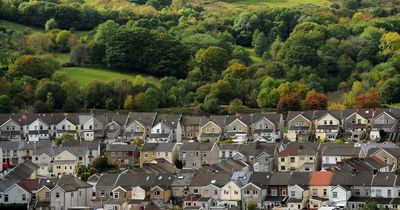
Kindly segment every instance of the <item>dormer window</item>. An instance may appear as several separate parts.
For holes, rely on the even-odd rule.
[[[65,125],[62,125],[62,130],[65,130]]]
[[[333,125],[333,121],[331,119],[329,122],[330,125]]]
[[[89,125],[89,129],[93,129],[93,126],[91,125]]]
[[[236,131],[236,126],[233,126],[233,130]]]
[[[324,120],[324,125],[327,125],[327,120]]]
[[[40,125],[40,130],[43,130],[43,125]]]

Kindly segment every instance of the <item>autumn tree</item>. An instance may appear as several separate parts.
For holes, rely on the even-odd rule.
[[[278,101],[277,109],[281,112],[293,111],[297,111],[301,109],[301,101],[302,99],[300,94],[296,92],[292,92],[280,98],[279,103]]]
[[[326,109],[328,104],[328,98],[325,94],[316,92],[317,91],[310,91],[309,93],[308,91],[306,98],[304,102],[304,109],[307,110],[319,110]]]
[[[243,102],[239,99],[236,99],[232,100],[229,104],[229,105],[227,109],[229,114],[237,114],[243,111]]]
[[[360,108],[358,109],[367,108],[377,108],[380,106],[381,102],[380,98],[377,92],[375,91],[369,91],[371,92],[363,93],[362,93],[356,96],[355,103],[355,108]]]

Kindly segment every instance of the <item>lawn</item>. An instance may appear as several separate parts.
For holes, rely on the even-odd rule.
[[[106,82],[111,82],[118,79],[127,79],[133,82],[147,82],[151,83],[158,84],[158,79],[154,77],[150,76],[135,74],[131,74],[122,72],[118,72],[114,70],[110,70],[106,69],[89,67],[70,67],[68,68],[63,68],[66,74],[70,80],[75,81],[82,85],[86,85],[95,80]]]
[[[44,30],[39,28],[33,27],[28,26],[24,25],[9,21],[4,20],[0,20],[0,27],[4,27],[8,29],[11,29],[16,31],[20,31],[31,30],[35,32],[44,32]]]
[[[295,0],[239,0],[234,3],[235,4],[241,7],[246,7],[253,6],[258,7],[262,6],[273,7],[293,7],[300,6],[306,4],[311,4],[315,5],[324,6],[324,7],[328,6],[332,3],[331,2],[327,0],[301,0],[303,1]]]

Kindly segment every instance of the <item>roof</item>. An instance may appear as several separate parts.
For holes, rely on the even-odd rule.
[[[208,123],[211,122],[215,123],[215,124],[221,128],[224,128],[225,124],[226,116],[218,115],[213,115],[209,117],[203,117],[201,121],[200,126],[202,127]]]
[[[391,155],[394,157],[400,157],[400,148],[372,148],[368,150],[368,152],[367,156],[371,156],[380,150],[382,150]]]
[[[310,186],[328,186],[330,185],[333,174],[333,172],[328,171],[324,171],[318,172],[320,171],[316,171],[312,173],[312,176],[309,183]]]
[[[152,127],[156,118],[157,114],[158,113],[150,112],[132,112],[128,114],[126,126],[130,125],[133,121],[137,121],[138,122],[144,126],[148,128]]]
[[[208,143],[192,142],[186,142],[184,143],[183,143],[180,149],[182,151],[188,150],[193,151],[210,151],[214,145],[214,143]]]
[[[352,186],[367,186],[371,184],[373,177],[373,173],[370,171],[355,171],[357,172],[349,171],[335,171],[335,173],[333,173],[331,181],[331,185]]]
[[[43,179],[39,179],[39,188],[41,188],[45,186],[46,187],[51,190],[52,189],[55,187],[59,179],[57,178],[45,178]]]
[[[267,119],[268,120],[274,124],[277,130],[279,128],[279,124],[282,116],[281,114],[273,113],[254,113],[252,119],[252,123],[254,124],[256,123],[263,118]]]
[[[271,173],[267,172],[254,172],[250,175],[249,184],[250,182],[259,187],[263,189],[267,188],[269,181],[270,183]]]
[[[273,173],[271,176],[269,184],[270,186],[277,185],[283,185],[287,186],[289,183],[291,175],[291,172],[275,172],[277,173]]]
[[[39,167],[35,164],[33,163],[29,160],[25,160],[24,162],[18,165],[9,172],[4,178],[10,180],[14,180],[12,181],[18,182],[25,179],[29,178],[32,174],[36,172],[36,171]]]
[[[185,126],[200,126],[201,121],[203,117],[197,116],[182,116],[182,125]]]
[[[67,192],[72,191],[76,191],[79,189],[83,188],[87,188],[92,187],[92,186],[83,181],[72,175],[64,175],[58,180],[57,185],[58,186],[60,186],[63,190]]]
[[[361,151],[361,148],[357,147],[349,146],[351,147],[324,147],[322,151],[322,156],[349,156],[358,157]]]
[[[396,174],[391,172],[378,172],[374,177],[371,186],[394,186],[397,178]]]
[[[290,185],[296,185],[296,184],[300,186],[308,186],[309,181],[310,182],[312,174],[312,172],[292,172],[288,183]]]
[[[220,187],[228,183],[231,177],[232,173],[228,172],[213,172],[209,169],[205,168],[201,168],[193,177],[190,185],[193,186],[206,186],[210,184]]]
[[[96,185],[97,187],[108,186],[114,186],[114,184],[115,184],[117,180],[119,175],[117,174],[105,173],[101,175]]]
[[[169,128],[174,129],[176,128],[182,117],[182,115],[170,114],[157,114],[156,118],[154,122],[154,125],[159,124],[157,123],[161,122],[167,125]]]
[[[107,144],[106,147],[106,152],[118,152],[135,151],[136,149],[136,145],[132,144],[125,144],[120,143],[116,144]]]
[[[252,117],[253,119],[253,114],[239,114],[235,115],[230,115],[226,116],[225,123],[225,125],[229,125],[236,120],[240,120],[243,123],[249,127],[250,127],[252,122],[253,122]]]
[[[20,181],[18,184],[19,186],[28,192],[31,192],[39,189],[39,180],[37,179],[27,179]]]
[[[141,151],[143,152],[156,151],[164,152],[168,152],[172,151],[176,144],[174,143],[146,143],[141,147]]]
[[[279,157],[295,156],[304,155],[317,155],[318,151],[313,145],[309,144],[289,144],[286,149],[285,149],[278,154]]]
[[[223,172],[227,172],[240,171],[247,167],[248,165],[242,161],[236,159],[230,158],[221,162],[213,164],[210,167],[214,170]]]
[[[267,144],[263,144],[259,143],[261,144],[240,144],[237,151],[242,154],[246,156],[256,156],[264,152],[272,156],[274,156],[277,151],[279,144],[273,144],[275,143]]]
[[[101,141],[95,140],[93,141],[66,141],[62,142],[62,146],[65,147],[83,147],[88,149],[89,150],[98,150],[100,142]]]
[[[194,173],[186,172],[184,173],[180,173],[176,175],[174,181],[172,182],[172,186],[189,186],[191,182],[194,175],[195,175]]]
[[[301,115],[307,119],[311,121],[312,120],[314,119],[314,111],[289,111],[288,113],[287,120],[288,122],[300,115]]]

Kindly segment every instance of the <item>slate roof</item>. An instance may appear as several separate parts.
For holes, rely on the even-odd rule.
[[[342,110],[315,110],[314,117],[313,119],[317,120],[320,119],[326,115],[329,114],[339,120],[341,120],[342,114]]]
[[[214,145],[213,143],[208,143],[190,142],[186,142],[184,143],[183,143],[180,149],[182,151],[210,151]]]
[[[118,152],[135,151],[136,149],[136,145],[132,144],[123,144],[117,143],[119,144],[107,144],[106,147],[106,152]]]
[[[182,116],[182,125],[185,126],[200,126],[201,121],[203,117],[195,116]]]
[[[98,149],[100,142],[101,141],[95,140],[93,141],[66,141],[62,143],[62,146],[65,147],[83,147],[88,149],[89,150],[98,150]]]
[[[38,190],[39,188],[39,179],[24,179],[26,180],[21,180],[18,184],[19,186],[28,192],[32,192]]]
[[[33,163],[29,160],[25,160],[23,163],[19,164],[8,173],[4,178],[9,180],[13,180],[14,182],[18,182],[25,179],[29,178],[32,174],[36,172],[36,171],[39,167],[35,164]]]
[[[295,156],[304,155],[318,155],[316,154],[320,151],[314,147],[316,145],[306,144],[289,144],[286,149],[285,149],[278,154],[279,157]]]
[[[156,118],[154,122],[153,126],[159,124],[157,123],[162,122],[168,126],[169,128],[174,129],[176,128],[182,117],[182,115],[168,114],[157,114]]]
[[[242,154],[246,156],[252,156],[250,155],[256,156],[264,152],[272,156],[276,153],[279,146],[280,145],[272,143],[270,144],[240,144],[237,151]]]
[[[247,167],[248,165],[242,161],[236,159],[230,158],[221,162],[213,164],[210,167],[214,170],[223,172],[227,172],[240,171]]]
[[[400,148],[372,148],[368,150],[367,156],[371,156],[377,152],[377,151],[382,150],[386,152],[394,157],[400,157]]]
[[[202,127],[211,121],[221,128],[222,129],[224,128],[225,124],[226,116],[218,115],[213,115],[209,117],[203,117],[200,124],[200,127]]]
[[[59,179],[57,178],[42,178],[44,179],[39,179],[39,188],[43,187],[44,186],[51,190],[52,189],[56,186]]]
[[[351,171],[335,171],[332,176],[331,183],[333,185],[339,185],[346,186],[344,185],[353,186],[368,186],[371,184],[373,177],[373,173],[370,171],[356,171],[358,172],[354,173]]]
[[[174,180],[171,185],[172,186],[189,186],[195,173],[185,172],[184,173],[180,173],[176,175]]]
[[[307,119],[311,121],[314,119],[314,111],[289,111],[288,114],[287,119],[288,123],[290,121],[299,115],[301,115],[305,117]]]
[[[256,123],[263,118],[265,118],[272,122],[276,127],[276,129],[279,129],[279,125],[280,121],[282,115],[281,114],[273,113],[254,113],[252,119],[252,123],[254,124]]]
[[[270,184],[271,173],[267,172],[253,172],[250,176],[249,182],[253,183],[254,184],[262,189],[263,189],[267,188],[268,184],[269,182]]]
[[[322,151],[322,156],[349,156],[358,157],[361,151],[361,148],[357,147],[324,147]]]
[[[394,186],[395,184],[396,178],[397,178],[395,173],[390,172],[378,172],[374,177],[371,186]]]
[[[253,120],[253,114],[239,114],[237,115],[230,115],[226,116],[225,123],[226,126],[229,125],[236,120],[240,120],[243,123],[249,127],[250,127]]]
[[[212,184],[218,187],[220,187],[224,185],[229,182],[230,179],[232,174],[231,172],[216,172],[218,173],[213,172],[209,169],[205,168],[201,168],[193,177],[190,185],[193,186],[206,186],[210,184]],[[211,182],[213,181],[214,183]]]
[[[132,112],[128,114],[126,126],[130,125],[133,121],[137,121],[144,126],[148,128],[151,128],[153,125],[155,121],[157,114],[158,113],[150,112]]]
[[[296,185],[296,184],[300,186],[308,186],[309,183],[311,179],[312,173],[313,172],[292,172],[289,180],[288,185]]]
[[[76,191],[79,189],[84,188],[88,188],[92,187],[92,186],[81,180],[72,175],[64,175],[58,180],[57,185],[58,186],[60,186],[64,191],[68,192],[72,191]]]
[[[119,174],[117,174],[105,173],[101,175],[96,185],[97,187],[101,187],[114,186],[114,185],[116,182],[118,178]]]
[[[291,172],[276,172],[271,175],[269,184],[270,186],[279,185],[283,185],[287,186],[289,183],[291,175]]]
[[[165,152],[171,152],[175,146],[177,144],[173,143],[146,143],[141,147],[141,151],[144,152],[154,151]]]

